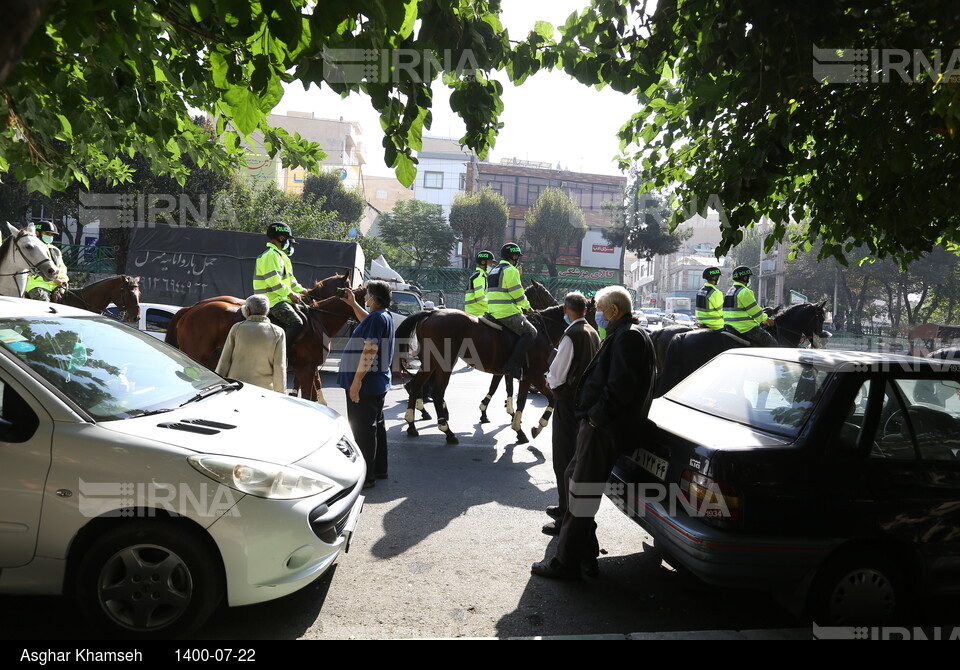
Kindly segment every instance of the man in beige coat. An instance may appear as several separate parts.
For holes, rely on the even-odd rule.
[[[265,295],[251,295],[241,310],[246,320],[234,325],[228,333],[216,371],[220,375],[259,386],[266,389],[284,393],[286,388],[286,345],[284,331],[268,320],[269,304]]]

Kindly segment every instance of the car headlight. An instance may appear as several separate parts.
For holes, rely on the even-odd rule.
[[[269,499],[287,500],[310,497],[333,488],[336,484],[332,481],[318,474],[292,466],[284,466],[273,463],[211,455],[195,455],[188,458],[189,463],[199,472],[224,485],[246,494]]]

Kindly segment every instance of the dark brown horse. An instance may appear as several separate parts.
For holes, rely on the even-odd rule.
[[[140,317],[140,296],[139,277],[133,277],[125,275],[118,275],[92,283],[77,289],[67,289],[58,301],[62,304],[102,314],[112,302],[119,309],[122,321],[133,323],[138,322]]]
[[[525,289],[525,295],[533,310],[540,310],[555,306],[557,302],[547,288],[536,280],[532,280],[532,284]],[[480,406],[481,414],[480,423],[490,423],[486,411],[488,406],[494,394],[498,389],[504,375],[493,375],[487,394],[481,402]],[[505,376],[507,397],[505,401],[505,408],[508,415],[513,417],[515,413],[513,402],[513,377]],[[421,409],[421,404],[418,404],[418,409]]]
[[[503,374],[503,368],[516,341],[516,335],[506,330],[498,330],[461,311],[445,309],[419,312],[412,315],[401,324],[396,333],[397,340],[408,340],[415,332],[423,365],[411,384],[406,417],[409,437],[418,435],[414,425],[415,399],[420,397],[420,391],[424,383],[429,380],[438,417],[438,427],[445,435],[447,444],[458,444],[458,440],[449,427],[449,414],[444,401],[444,394],[458,357],[472,367],[490,374]],[[548,406],[533,433],[534,437],[546,426],[553,411],[553,396],[545,381],[548,358],[557,345],[566,327],[560,305],[531,313],[528,317],[538,330],[538,334],[524,364],[517,407],[511,426],[517,432],[518,444],[529,441],[521,429],[521,419],[529,388],[532,384],[548,399]]]
[[[307,311],[307,322],[288,352],[288,362],[294,376],[294,389],[299,390],[304,397],[326,404],[322,394],[319,369],[329,353],[332,338],[353,314],[352,309],[335,295],[338,288],[348,288],[349,275],[336,275],[315,284],[309,293],[315,299]],[[216,368],[226,337],[233,325],[243,320],[240,310],[245,301],[231,296],[220,296],[206,299],[179,311],[171,320],[165,339],[166,343],[171,344],[212,370]],[[365,288],[353,291],[361,300],[365,293]]]

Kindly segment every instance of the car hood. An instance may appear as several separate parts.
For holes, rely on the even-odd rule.
[[[711,449],[727,449],[786,446],[792,442],[789,438],[775,436],[745,425],[696,410],[664,398],[657,398],[652,404],[649,417],[660,429],[668,431],[692,443]]]
[[[335,411],[317,403],[291,397],[246,384],[242,388],[225,391],[169,412],[148,416],[98,423],[101,428],[143,439],[148,439],[200,453],[219,454],[272,462],[286,465],[300,460],[332,440],[337,440],[345,432],[347,425]]]

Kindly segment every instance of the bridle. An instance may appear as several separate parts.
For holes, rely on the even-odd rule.
[[[24,253],[20,247],[20,243],[24,236],[31,235],[26,228],[22,228],[10,241],[13,248],[12,254],[14,258],[18,252],[29,268],[11,273],[0,273],[0,276],[7,276],[16,277],[16,281],[19,289],[21,276],[28,274],[32,271],[35,274],[42,274],[40,267],[44,262],[53,264],[49,257],[37,263],[30,260]]]

